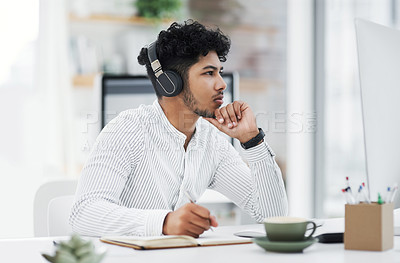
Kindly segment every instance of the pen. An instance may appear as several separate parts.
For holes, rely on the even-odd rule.
[[[359,202],[365,201],[365,198],[363,194],[363,189],[362,185],[360,185],[358,191],[356,198],[356,203],[361,203]]]
[[[350,187],[348,187],[344,190],[346,190],[346,194],[350,200],[350,204],[356,204],[356,201]]]
[[[369,198],[367,194],[367,192],[365,188],[366,187],[362,187],[362,193],[364,197],[365,202],[369,204],[371,203]]]
[[[391,200],[391,193],[392,195],[391,188],[389,187],[387,187],[387,192],[385,198],[385,203],[389,203]]]
[[[397,182],[392,189],[392,193],[390,202],[394,202],[396,194],[398,190],[398,187]]]
[[[348,193],[348,188],[344,189],[342,189],[342,191],[344,194],[347,204],[355,204],[355,201],[351,193],[349,191]]]
[[[196,201],[193,197],[192,199],[192,194],[191,196],[190,192],[186,191],[184,192],[187,197],[191,203],[196,203]],[[210,230],[213,231],[214,231],[212,227],[213,226],[210,226]],[[209,220],[211,224],[211,220],[209,218]]]
[[[193,197],[192,199],[192,195],[187,191],[184,192],[187,197],[191,203],[196,203],[196,201]]]
[[[352,192],[349,182],[349,177],[346,177],[346,182],[347,186],[346,191],[349,191],[351,193]]]
[[[368,191],[366,187],[365,188],[365,184],[363,181],[362,183],[364,196],[367,203],[371,203],[369,197]]]

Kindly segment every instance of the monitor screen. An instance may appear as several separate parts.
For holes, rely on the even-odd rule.
[[[151,82],[147,76],[119,75],[103,75],[101,83],[102,100],[101,105],[101,110],[102,114],[101,119],[101,129],[121,112],[128,109],[133,109],[139,107],[141,104],[148,105],[152,104],[157,98]],[[224,92],[224,105],[238,99],[238,78],[236,73],[224,73],[223,78],[227,85],[227,87]]]
[[[367,181],[370,189],[371,199],[376,201],[379,192],[385,200],[387,194],[387,187],[393,187],[395,183],[400,183],[400,119],[397,115],[400,111],[400,105],[399,101],[400,95],[400,70],[400,31],[367,21],[359,19],[356,23],[358,53],[363,119],[367,176]],[[400,207],[400,192],[394,198],[395,208]]]

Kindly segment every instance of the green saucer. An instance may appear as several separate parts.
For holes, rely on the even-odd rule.
[[[253,238],[252,241],[261,247],[268,251],[276,252],[293,253],[299,253],[304,251],[302,250],[317,242],[317,238],[312,238],[302,241],[294,241],[290,242],[286,241],[271,241],[266,237],[260,237],[256,238]]]

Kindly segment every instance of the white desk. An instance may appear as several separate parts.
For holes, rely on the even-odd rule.
[[[344,244],[325,244],[317,243],[304,250],[304,253],[298,253],[290,254],[267,252],[255,244],[208,247],[185,248],[141,251],[105,244],[93,239],[97,247],[103,247],[107,248],[107,255],[101,263],[122,263],[155,262],[170,263],[183,262],[198,263],[220,262],[226,259],[229,263],[239,262],[243,263],[252,262],[321,262],[325,263],[332,262],[336,263],[345,262],[361,262],[365,263],[372,262],[400,262],[400,236],[395,236],[394,248],[390,250],[382,252],[376,252],[344,250]],[[50,237],[46,238],[12,239],[0,240],[0,262],[18,262],[40,263],[48,262],[39,254],[43,252],[53,254],[53,240],[64,240],[68,237]],[[330,219],[324,221],[324,225],[317,230],[316,235],[326,232],[340,232],[344,230],[344,226],[343,219]],[[219,227],[214,230],[223,233],[232,233],[244,230],[254,230],[263,231],[263,225],[247,225],[245,226]]]

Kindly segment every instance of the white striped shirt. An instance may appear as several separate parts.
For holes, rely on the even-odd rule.
[[[189,201],[183,192],[189,191],[195,199],[199,198],[207,188],[218,191],[230,199],[260,223],[265,217],[287,215],[287,199],[280,170],[275,161],[273,152],[266,142],[243,151],[249,165],[248,167],[234,148],[213,125],[201,118],[197,121],[195,131],[185,152],[184,145],[186,136],[175,128],[168,120],[157,100],[152,104],[123,112],[103,129],[83,169],[77,190],[75,203],[71,212],[70,221],[73,231],[83,235],[95,236],[110,235],[140,235],[144,236],[161,235],[165,216],[170,212],[179,208]]]

